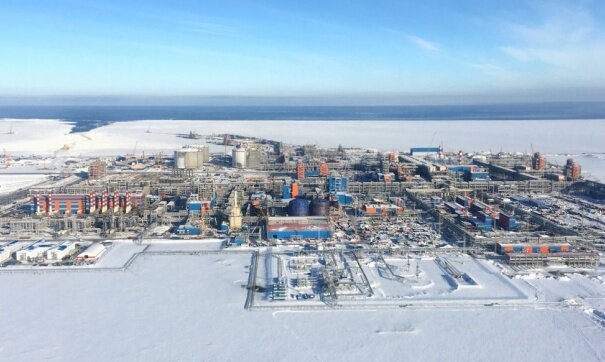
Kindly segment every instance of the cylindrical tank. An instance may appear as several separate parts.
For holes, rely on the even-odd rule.
[[[297,198],[297,199],[292,200],[289,202],[289,206],[288,211],[289,216],[308,216],[309,214],[309,202],[305,199],[301,198]]]
[[[207,154],[204,148],[198,148],[197,153],[197,161],[196,168],[200,169],[201,168],[202,168],[204,163],[209,161],[206,158],[206,156]]]
[[[232,152],[232,166],[236,168],[245,168],[246,166],[246,151],[245,149],[238,146],[238,147],[234,148]]]
[[[198,164],[197,159],[197,150],[192,148],[187,148],[189,149],[183,149],[182,152],[184,153],[185,157],[185,167],[188,169],[196,169]]]
[[[195,144],[197,145],[193,145],[186,147],[196,154],[190,156],[191,162],[191,168],[195,168],[199,169],[202,168],[204,163],[209,162],[209,147],[206,145]]]
[[[185,155],[183,152],[179,151],[175,151],[174,155],[174,159],[175,167],[178,169],[184,169],[185,167]]]
[[[314,199],[310,204],[310,215],[313,216],[326,216],[328,215],[329,207],[329,201],[325,199]]]

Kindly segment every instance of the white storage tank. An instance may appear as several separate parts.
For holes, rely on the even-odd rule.
[[[210,161],[210,154],[209,147],[206,145],[192,145],[194,146],[190,146],[197,151],[197,161],[196,168],[202,168],[204,163],[206,163]]]
[[[175,168],[180,169],[184,169],[185,167],[185,158],[186,154],[181,151],[175,151],[174,156]]]
[[[180,150],[175,151],[175,168],[180,169],[200,169],[203,167],[204,163],[209,162],[209,147],[205,145],[196,145],[192,146],[187,146]]]
[[[239,168],[245,168],[246,166],[246,156],[247,158],[246,150],[240,146],[238,146],[232,150],[232,167]]]
[[[185,156],[185,168],[190,169],[194,169],[198,168],[198,163],[197,159],[198,157],[197,150],[193,148],[187,148],[180,151],[183,152]]]

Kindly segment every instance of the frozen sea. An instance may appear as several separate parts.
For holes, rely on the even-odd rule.
[[[193,131],[203,135],[226,133],[262,137],[293,144],[316,144],[329,147],[337,146],[374,148],[383,151],[408,151],[410,147],[443,145],[444,149],[450,151],[483,152],[495,152],[504,151],[529,153],[533,150],[542,152],[553,162],[563,164],[568,157],[572,157],[582,165],[584,174],[588,178],[605,180],[605,147],[603,143],[605,132],[605,118],[601,119],[501,120],[409,120],[405,121],[383,120],[362,121],[358,120],[339,121],[335,120],[324,121],[277,120],[146,120],[115,122],[99,126],[87,131],[73,133],[73,124],[63,120],[33,119],[4,119],[0,121],[0,145],[10,154],[40,154],[66,156],[89,155],[113,155],[120,153],[137,151],[170,153],[185,144],[192,142],[176,135]],[[210,151],[224,152],[224,147],[214,145]],[[63,150],[65,144],[69,146],[69,151]]]

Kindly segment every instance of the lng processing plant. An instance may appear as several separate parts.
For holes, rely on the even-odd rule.
[[[605,184],[583,179],[581,166],[570,158],[562,165],[552,162],[538,152],[525,153],[445,151],[444,147],[413,147],[385,152],[342,145],[335,148],[288,144],[273,140],[230,134],[205,135],[195,131],[177,135],[193,142],[168,154],[134,152],[107,157],[82,157],[66,161],[62,170],[33,185],[18,188],[0,197],[0,272],[126,270],[141,254],[248,253],[251,257],[242,305],[248,309],[404,307],[423,305],[518,305],[542,303],[511,281],[520,276],[582,274],[602,278],[602,254],[605,250]],[[3,160],[6,168],[20,164],[41,164],[39,160],[15,157]],[[193,251],[193,245],[218,245],[213,250]],[[170,245],[189,245],[188,250],[168,251]]]

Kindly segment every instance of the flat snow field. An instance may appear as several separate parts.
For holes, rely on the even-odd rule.
[[[45,180],[46,176],[42,174],[24,175],[4,175],[0,174],[0,195],[7,194],[18,190],[18,189],[30,187]]]
[[[124,272],[74,272],[0,273],[2,322],[0,326],[0,359],[7,361],[194,361],[211,360],[252,361],[419,361],[512,361],[520,360],[543,361],[596,361],[605,359],[605,331],[577,309],[500,309],[491,307],[421,310],[338,310],[289,312],[279,311],[246,311],[244,307],[250,254],[194,255],[155,255],[143,254]]]

